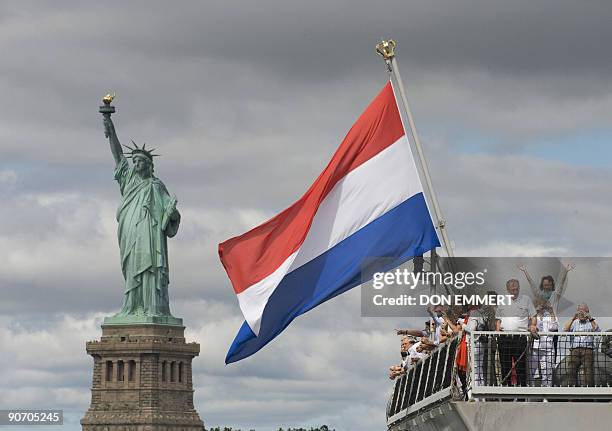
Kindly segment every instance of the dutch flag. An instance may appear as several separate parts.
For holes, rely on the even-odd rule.
[[[287,209],[261,225],[237,237],[232,238],[219,245],[219,255],[235,291],[245,320],[227,354],[226,363],[234,362],[254,354],[284,330],[295,318],[322,303],[366,281],[362,277],[361,266],[368,258],[383,257],[395,267],[417,255],[422,255],[440,244],[425,201],[422,187],[401,119],[392,85],[389,81],[352,127],[327,166],[303,196]]]

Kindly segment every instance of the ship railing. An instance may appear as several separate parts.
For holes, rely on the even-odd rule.
[[[519,332],[474,331],[465,335],[468,352],[468,365],[465,377],[466,387],[464,392],[456,363],[456,358],[461,336],[457,336],[441,344],[426,357],[409,367],[405,374],[395,379],[393,390],[387,405],[387,425],[419,414],[449,400],[489,400],[514,399],[539,401],[574,400],[612,401],[612,332],[540,332],[537,339],[529,333]]]
[[[395,379],[394,389],[387,406],[387,423],[391,424],[413,414],[426,407],[441,403],[452,398],[453,382],[455,378],[455,361],[456,353],[460,338],[455,338],[439,345],[427,356],[409,367],[405,374]]]
[[[537,400],[612,399],[612,332],[541,332],[536,335],[526,332],[475,331],[467,336],[469,356],[467,387],[469,398],[484,399],[501,399],[505,398]]]

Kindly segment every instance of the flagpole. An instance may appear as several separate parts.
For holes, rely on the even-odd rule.
[[[394,40],[383,41],[376,46],[376,50],[384,59],[387,66],[387,70],[391,77],[395,78],[403,106],[408,118],[408,122],[415,146],[425,179],[426,186],[429,192],[436,220],[436,226],[439,230],[444,244],[445,251],[449,257],[453,257],[454,254],[446,228],[446,222],[442,214],[433,186],[428,166],[415,125],[411,109],[406,96],[398,65],[395,59],[395,50],[396,44]]]

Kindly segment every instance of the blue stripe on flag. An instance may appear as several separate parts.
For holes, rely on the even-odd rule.
[[[371,257],[385,257],[385,266],[382,270],[390,270],[413,257],[424,253],[440,245],[422,193],[418,193],[359,230],[316,258],[286,275],[270,297],[263,313],[259,335],[255,336],[245,320],[229,350],[225,359],[226,364],[238,361],[251,355],[258,351],[285,329],[293,319],[320,304],[368,280],[362,273],[362,265]]]

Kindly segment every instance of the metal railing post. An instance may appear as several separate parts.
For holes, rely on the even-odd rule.
[[[445,382],[448,370],[448,366],[449,354],[450,354],[452,341],[449,340],[446,344],[446,353],[444,363],[444,369],[441,383],[443,388],[444,386],[444,382]]]
[[[475,343],[475,339],[479,336],[472,332],[472,333],[468,334],[470,340],[469,347],[470,351],[469,352],[469,360],[468,365],[470,368],[470,380],[469,390],[467,391],[468,395],[468,399],[472,399],[472,387],[475,386],[476,380],[476,374],[475,370],[478,365],[476,362]]]
[[[436,391],[436,386],[437,376],[439,365],[440,356],[442,355],[442,350],[441,346],[438,345],[437,349],[437,353],[435,369],[433,378],[432,389],[432,393]]]

